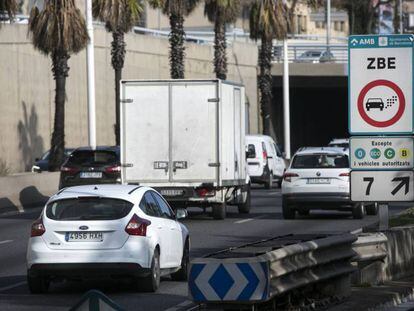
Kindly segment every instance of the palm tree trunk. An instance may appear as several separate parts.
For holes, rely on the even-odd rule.
[[[52,54],[52,70],[56,85],[55,98],[55,105],[54,128],[51,141],[50,157],[49,162],[49,171],[58,171],[63,161],[65,144],[64,140],[65,132],[64,134],[65,118],[65,108],[66,90],[65,92],[66,79],[68,76],[69,69],[68,64],[69,54],[65,51],[57,51]]]
[[[226,29],[224,21],[221,15],[220,10],[217,14],[215,22],[215,29],[214,60],[215,72],[218,79],[226,80],[227,70],[226,44]]]
[[[260,99],[263,127],[263,133],[268,136],[270,133],[271,115],[270,115],[272,100],[272,78],[271,71],[272,49],[272,39],[269,39],[262,35],[261,47],[259,53],[259,88],[261,96]]]
[[[185,69],[184,64],[184,56],[185,52],[184,41],[185,33],[183,27],[184,19],[182,15],[178,13],[170,13],[170,25],[171,31],[169,36],[170,48],[170,53],[169,57],[170,63],[170,73],[172,79],[184,79],[184,73]]]
[[[113,31],[112,36],[113,34],[113,40],[111,44],[112,48],[111,49],[112,63],[115,73],[115,103],[116,119],[114,128],[116,145],[120,145],[120,81],[122,78],[122,71],[124,64],[126,49],[126,45],[124,41],[124,33],[121,31]]]

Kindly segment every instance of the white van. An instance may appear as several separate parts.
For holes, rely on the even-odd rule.
[[[262,135],[246,135],[246,146],[247,156],[248,172],[252,183],[264,184],[267,189],[271,188],[274,180],[279,188],[286,168],[285,161],[281,152],[274,141],[270,136]]]

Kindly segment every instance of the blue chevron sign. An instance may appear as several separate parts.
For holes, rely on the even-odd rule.
[[[196,302],[228,302],[235,301],[239,302],[246,301],[260,301],[267,300],[269,291],[269,287],[268,276],[269,276],[268,265],[266,262],[256,262],[234,263],[221,262],[213,261],[215,262],[195,263],[191,265],[189,277],[189,294],[191,299]]]

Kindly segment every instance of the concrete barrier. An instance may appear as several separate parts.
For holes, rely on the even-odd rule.
[[[50,196],[58,190],[59,172],[46,172],[42,173],[26,173],[13,175],[5,177],[0,177],[0,213],[11,212],[15,211],[22,212],[28,209],[44,204]]]

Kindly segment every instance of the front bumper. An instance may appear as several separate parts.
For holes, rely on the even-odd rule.
[[[85,279],[108,278],[140,277],[148,275],[151,272],[149,268],[142,268],[139,264],[131,263],[69,263],[65,264],[33,264],[29,270],[28,268],[28,275],[35,277],[39,276],[51,278],[58,277],[76,279]]]

